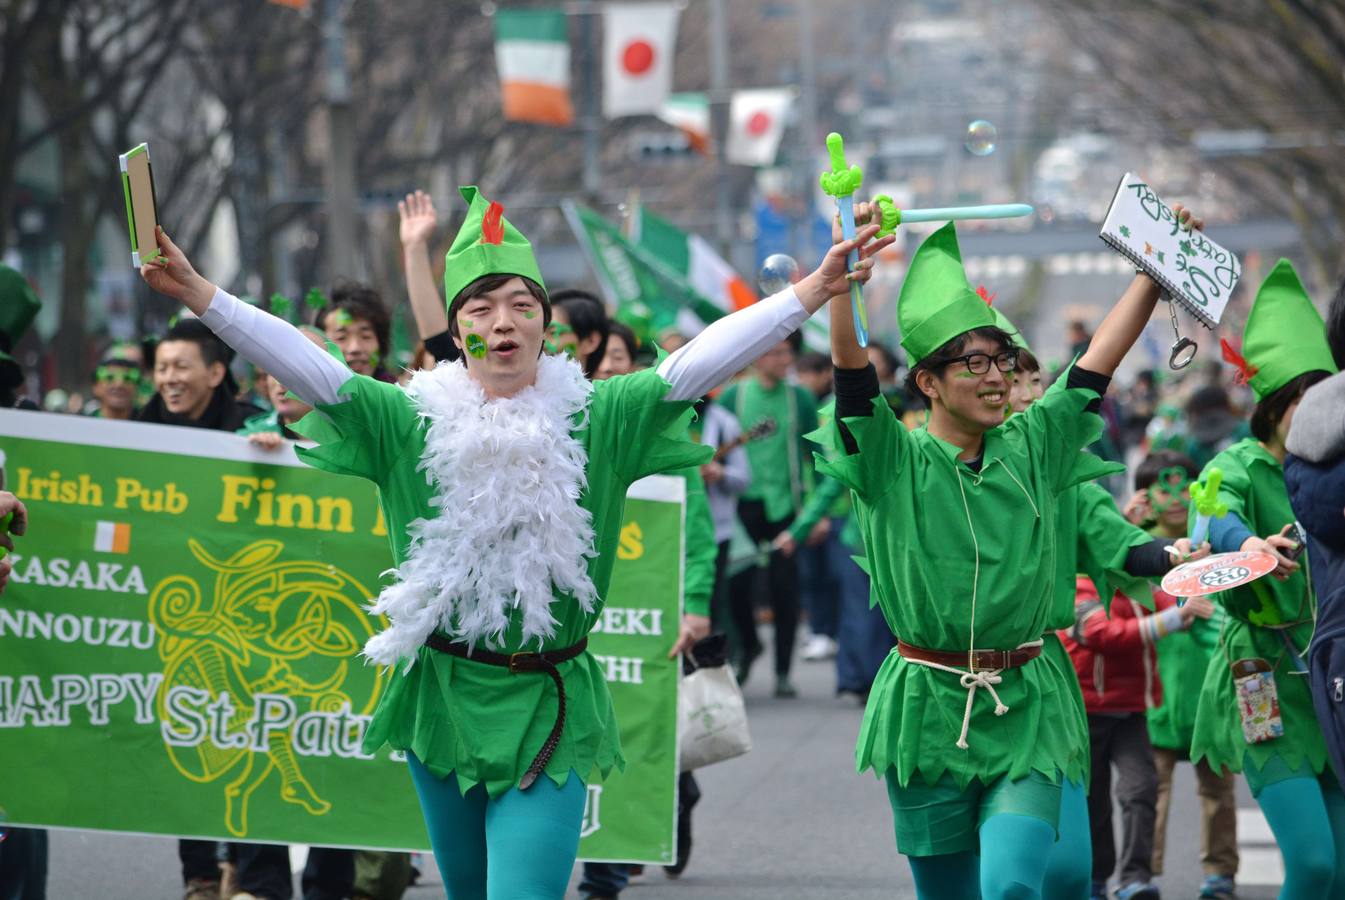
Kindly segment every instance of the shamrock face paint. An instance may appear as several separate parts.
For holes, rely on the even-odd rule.
[[[487,354],[488,348],[484,339],[481,335],[474,333],[467,333],[465,340],[465,345],[466,351],[472,358],[480,360],[484,358]]]
[[[353,318],[349,312],[344,309],[337,309],[331,315],[331,320],[334,326],[338,328],[349,328],[353,322]]]
[[[534,310],[528,310],[523,312],[524,318],[528,320],[533,320],[539,315],[538,311]]]
[[[553,319],[547,329],[544,344],[547,353],[551,355],[557,355],[562,352],[572,357],[577,354],[578,344],[578,338],[573,328],[569,324]]]

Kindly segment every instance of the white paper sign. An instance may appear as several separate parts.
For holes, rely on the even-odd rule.
[[[1241,264],[1232,252],[1216,244],[1200,231],[1187,232],[1181,228],[1174,213],[1143,180],[1128,172],[1121,181],[1102,227],[1100,238],[1158,282],[1166,293],[1179,303],[1208,329],[1217,325],[1241,274]]]

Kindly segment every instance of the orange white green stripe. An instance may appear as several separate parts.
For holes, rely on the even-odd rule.
[[[95,552],[112,553],[128,553],[130,546],[131,527],[129,523],[119,523],[107,521],[96,521],[95,526],[93,548]]]
[[[650,252],[687,280],[695,291],[711,301],[716,307],[726,313],[746,307],[757,300],[756,292],[701,236],[685,232],[663,219],[641,208],[635,223],[636,240],[640,247]]]
[[[565,12],[550,9],[500,10],[495,13],[496,60],[501,82],[503,112],[506,119],[561,126],[573,124],[574,114],[570,93],[570,51]]]

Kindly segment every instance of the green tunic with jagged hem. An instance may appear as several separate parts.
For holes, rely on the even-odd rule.
[[[1234,590],[1211,595],[1230,614],[1205,673],[1191,746],[1192,762],[1204,757],[1217,772],[1222,767],[1238,773],[1247,766],[1248,782],[1255,790],[1307,769],[1319,775],[1328,767],[1325,744],[1315,714],[1306,677],[1298,674],[1290,653],[1303,653],[1310,642],[1316,610],[1303,556],[1300,560],[1304,567],[1282,582],[1270,575]],[[1257,537],[1276,533],[1295,519],[1284,483],[1282,464],[1254,439],[1246,439],[1220,452],[1202,472],[1202,480],[1215,467],[1224,473],[1218,497]],[[1250,745],[1244,741],[1231,663],[1244,658],[1263,658],[1273,667],[1284,736]],[[1272,623],[1291,624],[1287,629],[1262,627]]]
[[[492,798],[513,789],[549,734],[556,718],[557,698],[553,682],[545,676],[522,675],[422,648],[409,671],[393,670],[364,737],[364,751],[370,754],[385,744],[414,754],[439,778],[455,773],[461,792],[483,783]],[[572,433],[588,453],[587,482],[577,502],[592,514],[597,555],[588,561],[588,571],[599,596],[592,612],[586,614],[572,595],[558,593],[550,611],[560,623],[554,636],[541,646],[546,651],[572,646],[587,635],[601,612],[616,555],[627,488],[642,477],[707,462],[713,449],[684,440],[692,403],[664,401],[669,384],[651,369],[595,383],[582,423]],[[410,523],[439,514],[431,504],[436,487],[419,467],[425,450],[425,423],[412,399],[399,387],[354,374],[340,389],[344,401],[321,405],[296,428],[319,445],[297,451],[306,463],[327,471],[361,477],[376,482],[396,564],[405,560]],[[589,652],[560,666],[566,688],[567,714],[562,738],[544,772],[562,786],[572,769],[585,779],[596,769],[605,776],[613,766],[625,766],[604,671]],[[521,643],[521,615],[515,610],[501,652],[538,649]]]
[[[880,396],[873,401],[873,415],[843,419],[859,450],[847,455],[838,424],[821,428],[815,436],[833,458],[818,455],[818,468],[853,490],[875,598],[893,632],[912,645],[939,650],[966,652],[973,640],[976,649],[1009,649],[1039,639],[1050,627],[1057,597],[1060,493],[1069,487],[1110,472],[1115,467],[1080,451],[1101,431],[1101,418],[1085,410],[1098,394],[1083,388],[1066,388],[1062,377],[1033,408],[985,434],[982,467],[977,473],[958,460],[959,448],[934,437],[925,429],[908,432]],[[1079,740],[1077,715],[1072,708],[1073,671],[1047,654],[1003,673],[995,689],[1010,711],[996,717],[994,701],[983,687],[974,699],[966,751],[956,747],[968,694],[957,675],[914,664],[894,653],[883,663],[870,695],[856,751],[857,768],[883,775],[891,769],[903,787],[917,774],[931,785],[947,772],[964,788],[973,778],[988,783],[1004,775],[1016,780],[1035,770],[1055,782],[1063,775],[1080,781],[1087,749]]]

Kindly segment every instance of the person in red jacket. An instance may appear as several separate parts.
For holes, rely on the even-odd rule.
[[[1060,632],[1081,684],[1089,727],[1092,767],[1088,801],[1093,857],[1093,896],[1106,897],[1106,883],[1118,863],[1112,824],[1112,767],[1117,768],[1116,791],[1121,808],[1122,830],[1119,882],[1127,900],[1157,900],[1159,892],[1152,882],[1151,866],[1158,778],[1147,728],[1146,710],[1162,702],[1162,688],[1154,645],[1165,636],[1187,629],[1195,618],[1209,618],[1214,608],[1206,598],[1191,598],[1179,607],[1175,597],[1154,590],[1156,612],[1150,614],[1132,599],[1118,592],[1107,607],[1090,579],[1079,575],[1076,584],[1076,623],[1072,629]]]

